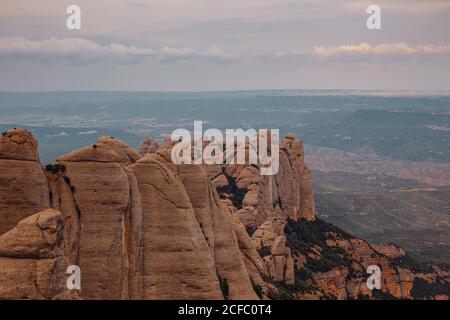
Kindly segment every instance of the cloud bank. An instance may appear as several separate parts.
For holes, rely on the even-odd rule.
[[[442,45],[426,44],[413,46],[406,43],[385,43],[373,45],[366,42],[364,42],[357,44],[352,44],[332,46],[316,46],[310,51],[300,51],[296,50],[284,51],[278,51],[274,56],[279,59],[300,58],[313,56],[319,58],[346,57],[375,57],[379,56],[383,57],[396,56],[429,55],[443,55],[450,54],[450,45]]]
[[[0,56],[13,57],[26,57],[44,60],[60,59],[86,62],[102,60],[106,59],[124,62],[137,62],[144,59],[153,58],[165,62],[198,61],[216,63],[227,63],[235,61],[235,57],[222,51],[220,48],[213,46],[204,51],[200,51],[189,48],[179,48],[163,47],[157,50],[146,48],[141,48],[115,43],[104,45],[98,43],[94,41],[81,38],[53,38],[41,40],[32,40],[21,37],[9,37],[5,38],[0,38]]]
[[[331,46],[316,46],[310,50],[299,50],[279,51],[275,53],[259,54],[252,56],[238,56],[226,53],[221,49],[215,46],[203,51],[190,48],[176,48],[165,46],[159,49],[141,48],[115,43],[104,45],[91,40],[79,38],[53,38],[42,40],[32,40],[20,37],[0,38],[0,56],[9,57],[26,57],[32,59],[48,61],[59,60],[88,63],[104,60],[111,60],[123,63],[131,63],[138,62],[148,59],[154,59],[163,63],[178,63],[190,61],[192,62],[221,64],[235,62],[246,58],[263,57],[281,60],[312,58],[353,57],[357,58],[366,57],[378,57],[424,55],[445,55],[450,54],[450,45],[436,45],[432,44],[412,45],[405,43],[385,43],[373,45],[366,42],[354,44]]]
[[[371,45],[365,42],[352,45],[344,45],[327,47],[321,46],[316,46],[313,51],[314,54],[318,56],[354,55],[403,55],[426,54],[446,54],[450,53],[450,45],[446,45],[442,46],[438,45],[423,45],[411,46],[405,43],[387,43],[375,45]]]

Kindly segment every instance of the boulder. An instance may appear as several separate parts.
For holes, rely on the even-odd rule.
[[[75,292],[70,292],[66,285],[67,276],[66,271],[69,264],[63,253],[63,218],[60,212],[48,209],[30,216],[19,222],[17,226],[0,237],[0,299],[33,299],[37,300],[46,299],[76,299],[79,295]]]

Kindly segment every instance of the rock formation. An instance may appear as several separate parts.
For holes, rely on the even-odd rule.
[[[137,226],[131,227],[140,229],[142,254],[138,255],[138,259],[142,259],[141,265],[145,266],[142,270],[138,270],[137,281],[142,283],[142,299],[180,299],[187,297],[194,299],[218,299],[223,298],[220,288],[213,257],[205,237],[196,218],[194,210],[187,193],[178,177],[161,162],[149,157],[145,157],[126,169],[136,179],[137,189],[141,199],[140,208],[136,208],[141,221]]]
[[[0,299],[285,299],[289,298],[306,299],[406,298],[441,299],[448,297],[449,271],[446,267],[418,264],[401,249],[392,245],[372,246],[315,217],[311,175],[304,162],[303,144],[289,135],[280,144],[280,170],[275,176],[260,176],[258,165],[174,165],[170,158],[172,144],[167,141],[159,147],[151,138],[145,141],[138,152],[121,141],[110,136],[102,136],[93,144],[59,157],[55,163],[41,168],[36,148],[37,143],[31,133],[21,129],[12,129],[0,136]],[[372,264],[380,265],[383,273],[381,292],[371,292],[365,284],[367,267]],[[81,269],[81,290],[69,291],[65,285],[67,265],[78,265]]]
[[[63,219],[61,213],[52,209],[48,209],[30,216],[19,222],[16,227],[0,236],[0,299],[69,299],[76,298],[75,293],[70,293],[66,285],[66,277],[65,273],[69,262],[64,255],[63,245]]]
[[[149,138],[146,138],[141,144],[139,148],[138,153],[143,156],[147,154],[151,154],[156,153],[156,152],[159,148],[159,146],[157,142],[153,139]]]
[[[83,273],[82,282],[82,297],[89,299],[208,299],[250,299],[256,297],[242,259],[230,219],[220,205],[217,194],[203,169],[195,167],[175,166],[159,155],[148,155],[143,158],[119,140],[104,136],[94,144],[58,158],[57,163],[49,167],[47,172],[52,198],[52,206],[64,212],[67,227],[65,241],[66,254],[74,264],[79,264]],[[220,285],[227,282],[228,293],[223,292]]]
[[[23,219],[42,210],[50,207],[48,187],[44,172],[39,161],[39,157],[37,151],[37,142],[31,133],[25,130],[15,128],[1,134],[0,141],[0,235],[15,227],[18,222]]]

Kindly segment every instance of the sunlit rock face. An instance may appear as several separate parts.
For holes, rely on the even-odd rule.
[[[15,128],[1,134],[0,137],[0,235],[10,230],[16,226],[19,221],[46,208],[50,207],[48,187],[44,172],[40,163],[37,148],[37,142],[31,133],[25,130]]]
[[[171,162],[173,143],[167,141],[159,147],[153,140],[145,140],[140,154],[118,139],[103,135],[93,144],[59,157],[55,163],[42,168],[36,151],[37,143],[31,133],[20,128],[4,132],[0,140],[0,299],[292,299],[324,299],[389,298],[446,299],[450,272],[445,267],[419,264],[409,257],[402,249],[392,245],[373,246],[315,217],[311,175],[304,163],[303,145],[290,134],[280,144],[280,170],[273,176],[261,176],[258,165],[176,165]],[[367,267],[374,264],[382,269],[382,290],[376,294],[366,287]],[[81,290],[68,290],[66,269],[71,264],[81,268]]]
[[[64,255],[63,240],[63,218],[61,213],[51,209],[47,209],[26,218],[18,223],[16,227],[0,236],[0,299],[32,299],[36,300],[49,299],[76,299],[78,296],[76,292],[69,292],[66,283],[66,270],[69,264],[67,259]]]

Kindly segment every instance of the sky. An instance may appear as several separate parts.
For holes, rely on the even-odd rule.
[[[153,91],[204,91],[227,90],[296,89],[421,90],[450,90],[450,0],[163,0],[0,0],[0,91],[112,90]],[[74,4],[81,8],[81,30],[70,30],[66,28],[67,7]],[[368,30],[366,8],[373,3],[381,8],[381,30]]]

